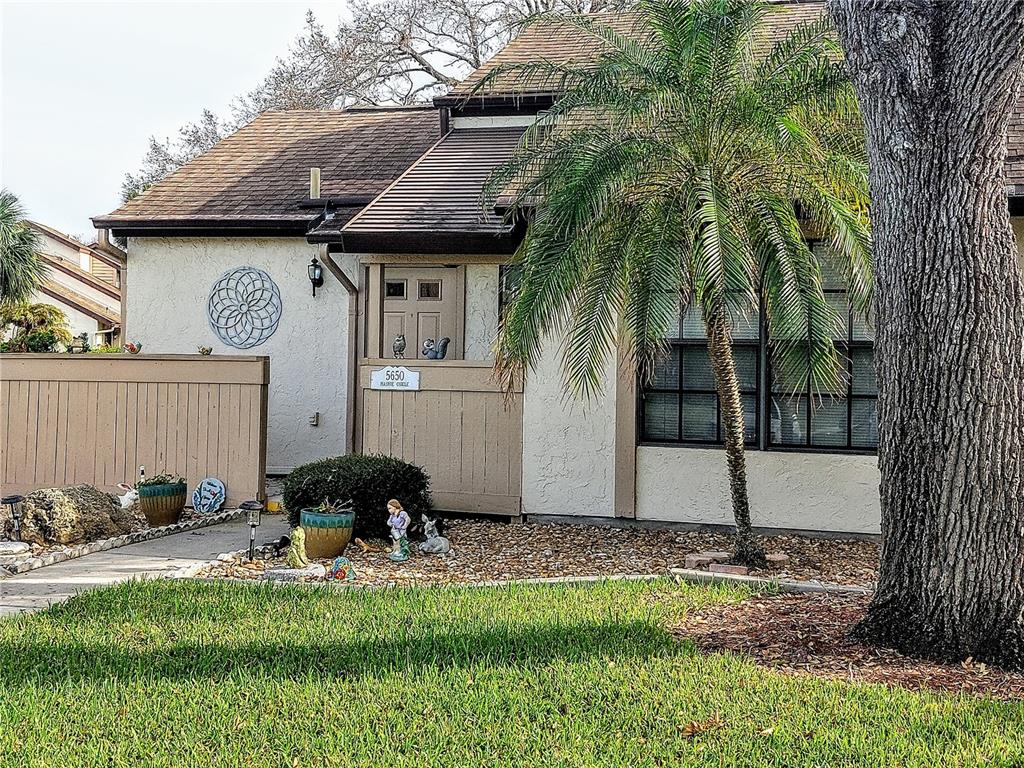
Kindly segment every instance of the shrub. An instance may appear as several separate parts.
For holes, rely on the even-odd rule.
[[[344,503],[348,498],[352,500],[355,516],[353,535],[362,538],[388,539],[389,535],[386,506],[387,500],[394,498],[400,501],[414,522],[419,522],[421,514],[429,514],[432,506],[429,488],[429,478],[421,468],[396,458],[379,455],[348,455],[316,461],[299,467],[287,476],[283,484],[283,498],[291,526],[299,525],[300,511],[304,508],[315,508],[326,500]]]

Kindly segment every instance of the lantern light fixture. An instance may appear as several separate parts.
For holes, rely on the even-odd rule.
[[[256,529],[261,523],[261,518],[264,504],[261,501],[255,500],[243,502],[240,507],[246,514],[246,519],[250,529],[248,556],[250,562],[254,560],[255,554],[255,547]]]
[[[307,269],[308,276],[312,286],[312,295],[316,297],[316,289],[324,284],[323,271],[323,267],[314,255]]]
[[[20,495],[9,495],[0,499],[0,504],[7,507],[12,520],[12,533],[16,541],[21,541],[21,524],[23,515],[22,504],[24,497]]]

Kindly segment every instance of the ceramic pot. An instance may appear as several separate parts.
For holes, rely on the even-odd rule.
[[[312,559],[330,559],[341,555],[351,540],[355,515],[355,512],[320,512],[315,509],[303,509],[300,513],[300,523],[305,535],[305,548],[307,556]]]

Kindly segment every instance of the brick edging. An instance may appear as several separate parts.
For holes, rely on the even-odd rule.
[[[42,555],[27,557],[10,565],[0,566],[0,580],[41,568],[85,556],[97,552],[110,550],[137,543],[210,526],[233,520],[241,516],[243,510],[235,509],[208,516],[184,521],[171,525],[146,529],[119,536],[71,546],[68,551],[49,552]]]

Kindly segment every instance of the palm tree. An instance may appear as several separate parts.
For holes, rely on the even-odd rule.
[[[14,331],[9,340],[4,343],[5,351],[19,352],[54,351],[58,345],[69,346],[73,340],[64,312],[56,306],[40,303],[20,303],[2,302],[0,306],[0,330],[13,327]]]
[[[478,93],[499,79],[527,90],[553,89],[562,95],[526,132],[514,157],[491,176],[485,191],[486,205],[499,200],[528,216],[529,228],[516,257],[522,275],[519,289],[502,322],[496,347],[496,369],[507,383],[536,365],[544,338],[561,336],[566,388],[584,397],[600,391],[605,361],[618,349],[643,380],[649,380],[670,325],[682,310],[698,310],[704,323],[720,404],[736,534],[735,563],[762,564],[765,554],[752,532],[746,478],[742,406],[731,342],[733,317],[764,307],[776,379],[820,393],[835,391],[845,377],[833,339],[841,325],[822,292],[820,258],[828,258],[845,278],[854,305],[866,311],[871,293],[870,240],[867,217],[867,167],[860,120],[840,52],[825,23],[800,26],[774,44],[764,36],[766,18],[778,9],[757,0],[647,0],[611,27],[599,16],[541,17],[533,22],[557,24],[592,42],[600,54],[586,64],[546,61],[500,66],[478,85]],[[815,256],[805,240],[808,232],[829,242],[828,257]]]
[[[25,223],[24,211],[16,196],[4,188],[0,193],[0,303],[19,303],[27,301],[46,276],[47,270],[38,255],[39,245],[38,234]]]

